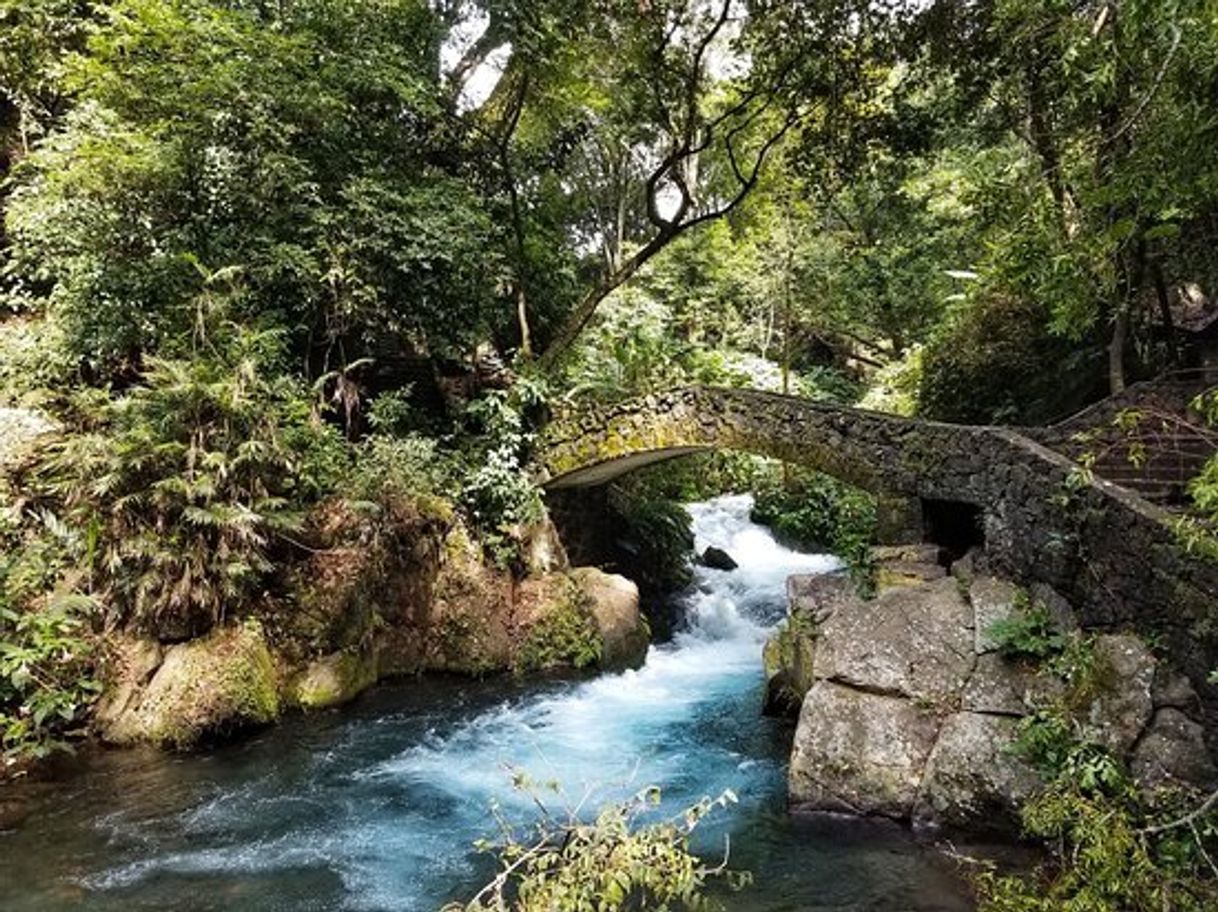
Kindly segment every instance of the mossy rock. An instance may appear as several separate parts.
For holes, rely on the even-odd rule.
[[[306,710],[322,709],[342,704],[350,701],[376,682],[378,675],[376,655],[368,651],[349,650],[332,654],[313,661],[302,671],[291,678],[285,689],[285,701]]]
[[[510,669],[513,649],[510,627],[513,613],[512,594],[513,583],[509,573],[486,566],[482,557],[482,549],[465,527],[457,524],[443,541],[441,564],[434,588],[434,597],[423,633],[423,669],[427,670],[479,675]]]
[[[276,671],[260,624],[250,621],[213,631],[205,637],[171,647],[135,706],[115,720],[102,735],[108,740],[119,743],[145,742],[173,749],[185,749],[276,720],[280,710]]]
[[[797,716],[805,696],[814,684],[815,625],[801,612],[790,616],[787,621],[766,643],[763,649],[763,665],[767,681],[764,711],[766,715],[793,718]]]
[[[512,660],[513,670],[520,674],[562,668],[585,668],[599,664],[604,656],[605,644],[588,598],[578,584],[566,574],[547,574],[522,581],[517,591],[516,616],[521,633]]]
[[[571,570],[569,576],[578,588],[583,600],[595,623],[603,644],[600,662],[602,667],[611,668],[640,665],[645,657],[650,641],[650,630],[645,617],[641,615],[639,588],[634,582],[621,575],[610,574],[593,567],[581,567]]]

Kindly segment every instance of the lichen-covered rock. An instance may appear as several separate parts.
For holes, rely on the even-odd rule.
[[[1009,660],[997,653],[988,653],[978,657],[973,671],[961,693],[960,706],[964,711],[1009,716],[1023,716],[1038,706],[1048,705],[1065,694],[1065,683],[1056,677],[1039,673],[1038,669],[1020,662]]]
[[[280,709],[275,668],[260,626],[255,621],[214,630],[209,636],[167,648],[163,661],[138,699],[102,730],[103,737],[115,743],[145,742],[181,750],[253,726],[269,723],[277,717]]]
[[[1016,734],[1017,720],[1009,717],[962,711],[948,717],[941,727],[926,766],[913,817],[917,824],[1017,833],[1019,827],[1018,809],[1041,784],[1037,773],[1009,750]]]
[[[805,696],[813,684],[815,646],[814,632],[804,628],[812,623],[803,613],[789,615],[787,620],[775,634],[768,639],[763,649],[763,666],[767,682],[763,713],[770,716],[797,718]]]
[[[940,579],[947,575],[947,570],[940,562],[940,548],[935,545],[913,544],[909,545],[890,545],[875,547],[871,551],[872,560],[876,568],[876,583],[879,590],[896,587],[915,586],[923,582]]]
[[[852,580],[845,574],[796,574],[787,578],[787,595],[790,615],[802,614],[807,616],[814,624],[818,624],[839,608],[854,603],[858,598],[857,590]]]
[[[1143,787],[1184,783],[1200,787],[1212,787],[1218,780],[1218,771],[1206,747],[1203,727],[1176,708],[1166,707],[1156,712],[1148,728],[1139,741],[1132,755],[1130,769],[1136,781]]]
[[[350,701],[377,681],[378,671],[375,654],[367,650],[348,650],[329,655],[313,661],[304,669],[289,680],[284,690],[287,702],[307,710],[327,708]]]
[[[905,698],[864,692],[820,679],[806,695],[796,731],[789,771],[789,800],[796,810],[839,812],[907,819],[912,811],[924,769],[939,728],[939,716]]]
[[[1171,780],[1203,788],[1218,776],[1204,745],[1202,727],[1186,714],[1200,705],[1189,684],[1162,667],[1138,636],[1106,633],[1074,645],[1091,659],[1074,663],[1083,672],[1068,680],[1051,664],[1003,656],[987,629],[1019,609],[1018,588],[975,571],[983,561],[976,556],[968,573],[884,591],[875,600],[863,600],[839,579],[791,577],[788,623],[765,648],[770,710],[782,710],[793,693],[804,693],[789,771],[792,803],[801,808],[883,815],[933,826],[1016,832],[1018,807],[1040,785],[1037,773],[1010,750],[1020,719],[1042,709],[1068,713],[1084,738],[1099,743],[1128,765],[1142,787]],[[1049,608],[1071,635],[1069,604]],[[1041,590],[1038,601],[1056,594]]]
[[[21,408],[0,408],[0,472],[15,465],[23,460],[34,443],[41,437],[56,431],[59,427],[51,418],[41,411]]]
[[[1124,757],[1133,747],[1151,719],[1154,708],[1152,693],[1155,676],[1156,660],[1142,640],[1131,634],[1108,634],[1097,637],[1093,648],[1099,681],[1098,689],[1087,711],[1088,736],[1110,750],[1116,757]]]
[[[1007,581],[987,576],[974,576],[970,582],[968,589],[968,596],[974,612],[974,648],[978,655],[997,650],[1000,645],[991,634],[995,624],[1008,620],[1016,612],[1019,588]]]
[[[1156,668],[1152,694],[1152,698],[1155,709],[1170,707],[1180,710],[1190,718],[1200,719],[1202,711],[1199,695],[1187,677],[1162,662]]]
[[[116,634],[109,642],[104,690],[94,709],[94,726],[103,733],[113,728],[125,714],[137,706],[140,694],[164,659],[164,648],[155,640]]]
[[[519,533],[520,549],[525,567],[531,575],[565,571],[569,568],[568,555],[555,524],[547,512],[542,519],[523,528]]]
[[[602,667],[617,667],[641,663],[647,651],[650,637],[646,621],[641,614],[639,591],[635,583],[623,576],[604,572],[594,567],[580,567],[570,571],[570,576],[582,594],[595,622],[603,643]]]
[[[814,677],[829,680],[870,691],[888,693],[933,703],[945,702],[960,690],[971,672],[974,661],[972,646],[972,615],[953,579],[942,579],[913,587],[886,591],[871,600],[855,599],[839,606],[818,625]]]
[[[373,509],[357,509],[350,501],[335,497],[320,503],[310,514],[304,534],[312,550],[307,559],[287,573],[287,597],[262,613],[275,647],[297,663],[310,656],[353,649],[367,642],[373,631],[410,629],[416,637],[427,621],[440,562],[440,545],[454,520],[446,504],[433,498],[388,498]]]
[[[486,565],[478,545],[463,527],[457,525],[445,539],[443,557],[434,589],[434,596],[425,630],[425,654],[422,661],[422,669],[479,675],[511,668],[513,655],[513,582],[509,573]]]

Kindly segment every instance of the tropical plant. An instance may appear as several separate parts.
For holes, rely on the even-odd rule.
[[[149,359],[141,384],[116,399],[94,392],[78,397],[76,405],[88,430],[67,436],[56,445],[44,472],[49,491],[65,503],[69,520],[85,531],[88,542],[83,559],[109,609],[119,617],[162,635],[199,633],[228,616],[239,615],[258,595],[273,566],[272,553],[299,528],[302,508],[333,484],[323,469],[343,447],[333,431],[313,417],[309,398],[289,379],[267,375],[277,347],[274,337],[228,325],[229,338],[213,339],[190,360]]]

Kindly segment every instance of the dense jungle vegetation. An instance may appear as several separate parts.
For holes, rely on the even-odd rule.
[[[387,535],[396,516],[460,515],[490,563],[518,569],[520,533],[544,508],[527,468],[538,429],[554,411],[692,383],[749,386],[916,416],[969,423],[1043,424],[1161,371],[1192,366],[1218,295],[1218,7],[1210,0],[237,0],[0,0],[0,458],[21,414],[54,423],[53,442],[15,460],[0,477],[0,731],[7,770],[70,744],[86,730],[110,631],[131,628],[184,639],[226,620],[259,617],[282,572],[308,550],[310,511],[335,496],[351,501]],[[1079,785],[1066,761],[1031,826],[1098,870],[1041,892],[1018,881],[989,881],[992,909],[1170,908],[1169,892],[1213,865],[1162,840],[1147,845],[1136,799],[1118,776]],[[724,454],[622,483],[618,507],[665,580],[681,575],[689,530],[678,500],[743,484],[759,492],[758,515],[790,537],[865,555],[872,515],[865,498],[830,481]],[[1192,532],[1205,541],[1218,514],[1218,461],[1191,485]],[[1096,848],[1094,832],[1116,807],[1128,840]],[[702,881],[683,851],[672,854],[692,889]],[[1129,856],[1139,876],[1119,883]]]

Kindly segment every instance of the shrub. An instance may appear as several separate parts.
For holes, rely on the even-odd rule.
[[[45,470],[50,490],[65,501],[72,522],[89,532],[85,561],[104,600],[118,616],[168,639],[202,633],[225,616],[240,613],[259,593],[272,568],[271,550],[300,526],[301,509],[332,484],[330,463],[342,462],[335,433],[311,415],[310,402],[292,381],[268,377],[263,368],[274,350],[273,339],[230,327],[231,337],[223,348],[210,348],[188,361],[150,359],[141,385],[115,400],[92,392],[80,396],[76,403],[87,430],[59,442]]]
[[[54,515],[46,514],[21,521],[11,517],[0,529],[0,748],[6,769],[20,769],[25,762],[68,747],[72,737],[80,732],[86,712],[101,688],[94,679],[94,642],[89,625],[97,609],[96,603],[61,584],[60,591],[47,595],[64,575],[81,543]]]
[[[647,822],[660,802],[660,789],[651,786],[623,802],[607,805],[590,821],[580,820],[577,810],[551,814],[544,791],[562,795],[557,785],[538,787],[522,773],[514,774],[515,788],[528,793],[543,814],[538,822],[521,827],[506,819],[498,807],[493,810],[501,828],[497,840],[478,842],[479,849],[497,854],[502,870],[470,902],[449,904],[443,912],[624,912],[628,910],[708,910],[716,907],[704,893],[708,881],[720,877],[736,890],[751,882],[749,873],[729,870],[726,862],[708,866],[690,851],[690,835],[708,814],[737,800],[729,790],[714,800],[706,799],[670,819]]]
[[[1030,602],[1026,594],[1021,592],[1017,596],[1012,614],[992,624],[985,633],[996,643],[998,650],[1004,657],[1043,660],[1061,652],[1065,644],[1065,640],[1058,630],[1053,619],[1043,604]]]
[[[877,509],[873,496],[822,474],[796,467],[785,481],[775,473],[755,489],[755,503],[751,519],[770,526],[778,539],[807,550],[827,549],[843,560],[856,580],[864,590],[869,590],[872,574],[871,547],[875,540]]]
[[[469,405],[468,414],[478,433],[469,443],[466,457],[471,465],[464,480],[460,503],[478,534],[488,555],[495,564],[502,567],[514,566],[520,563],[517,535],[520,527],[540,520],[544,512],[540,491],[524,470],[535,437],[530,425],[533,414],[543,409],[545,391],[541,383],[523,377],[510,391],[495,390]]]

